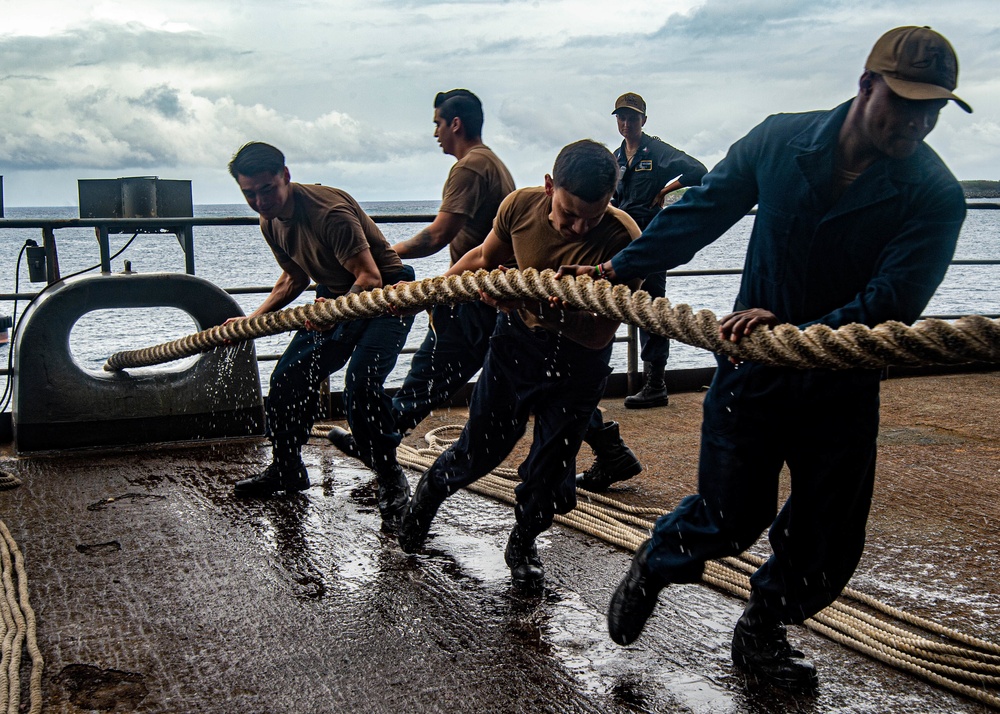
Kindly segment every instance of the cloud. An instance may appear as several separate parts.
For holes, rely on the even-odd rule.
[[[249,138],[264,138],[280,145],[289,156],[307,157],[312,163],[384,160],[391,156],[413,153],[414,135],[370,126],[344,112],[326,111],[314,116],[301,116],[260,103],[242,103],[225,94],[214,96],[213,88],[227,85],[232,72],[232,58],[240,54],[198,32],[166,32],[132,24],[121,26],[98,23],[46,37],[0,37],[0,60],[13,70],[0,81],[0,125],[6,127],[0,139],[0,163],[9,170],[159,168],[223,166],[234,149]]]
[[[769,34],[775,30],[798,32],[804,23],[816,30],[815,21],[827,8],[834,7],[837,3],[816,0],[806,3],[795,0],[709,0],[705,4],[686,14],[674,15],[658,34],[671,36],[682,35],[695,38],[709,38],[712,44],[729,40]]]
[[[212,63],[225,60],[229,55],[209,36],[196,31],[169,32],[133,23],[118,25],[107,22],[94,22],[47,36],[17,35],[0,37],[0,66],[13,70],[30,67],[33,74],[61,72],[69,68],[85,68],[89,67],[118,68],[129,66],[144,67]]]
[[[486,111],[485,137],[524,186],[538,182],[563,144],[586,136],[615,146],[620,139],[609,110],[622,91],[638,91],[649,103],[649,131],[711,165],[740,137],[768,114],[830,107],[852,96],[870,44],[885,30],[898,24],[931,24],[950,38],[960,54],[960,94],[977,109],[972,118],[946,110],[930,142],[961,178],[976,178],[1000,163],[995,137],[1000,118],[1000,91],[993,79],[1000,60],[1000,30],[992,12],[996,0],[916,0],[903,4],[886,0],[685,0],[597,2],[593,0],[480,0],[474,3],[437,0],[340,0],[336,3],[288,2],[275,15],[272,1],[104,0],[81,0],[56,12],[46,0],[11,7],[0,34],[0,171],[13,186],[18,172],[168,172],[208,182],[215,170],[228,198],[233,187],[224,167],[234,149],[251,138],[280,145],[297,171],[352,190],[363,187],[368,197],[435,197],[451,160],[439,154],[431,138],[431,100],[437,91],[463,85],[481,95]]]
[[[133,106],[143,109],[149,109],[168,119],[187,120],[192,115],[181,104],[179,91],[166,85],[160,85],[145,90],[141,96],[134,99],[129,98],[125,100]]]
[[[314,118],[300,118],[261,104],[242,105],[227,97],[213,100],[163,83],[132,94],[94,86],[43,93],[19,91],[21,82],[5,82],[0,88],[0,122],[7,128],[0,138],[0,162],[15,169],[35,170],[62,167],[113,169],[120,167],[164,168],[224,165],[234,149],[249,139],[263,139],[279,145],[289,156],[315,163],[385,160],[392,156],[409,154],[419,142],[413,135],[370,128],[348,114],[332,111]]]

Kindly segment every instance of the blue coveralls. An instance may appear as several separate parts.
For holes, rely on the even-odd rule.
[[[395,450],[402,439],[394,424],[390,399],[383,389],[385,380],[394,367],[414,318],[387,316],[346,322],[326,331],[298,330],[289,343],[272,373],[267,404],[267,417],[276,462],[285,467],[298,465],[300,446],[306,442],[316,415],[321,382],[346,365],[344,395],[347,418],[364,462],[377,472],[396,465]],[[414,280],[414,269],[405,265],[400,269],[382,276],[385,284]],[[317,297],[334,297],[329,290],[322,286],[317,289]]]
[[[707,170],[701,162],[657,138],[643,133],[637,153],[629,167],[624,141],[614,153],[619,165],[619,179],[611,204],[627,212],[643,231],[661,209],[651,205],[654,198],[669,182],[678,177],[682,186],[689,187],[700,183]],[[640,329],[639,334],[642,361],[654,364],[662,369],[669,357],[669,339]],[[666,274],[662,271],[646,276],[641,287],[653,297],[665,297]]]
[[[907,160],[878,159],[834,202],[833,165],[838,133],[850,106],[850,101],[830,111],[771,116],[732,147],[724,160],[677,203],[657,215],[644,234],[612,259],[617,280],[626,280],[683,264],[758,204],[758,211],[748,249],[736,308],[761,307],[800,327],[819,322],[835,327],[855,322],[872,326],[890,319],[909,323],[918,318],[946,272],[966,212],[961,187],[937,155],[924,143]],[[784,623],[799,623],[830,604],[845,587],[861,556],[873,488],[878,417],[879,373],[871,370],[796,370],[746,363],[734,367],[722,358],[704,404],[698,492],[657,522],[651,541],[650,568],[669,583],[698,581],[706,560],[736,554],[749,547],[769,524],[773,556],[750,578],[755,598]],[[791,495],[775,518],[778,476],[783,463],[791,470]]]

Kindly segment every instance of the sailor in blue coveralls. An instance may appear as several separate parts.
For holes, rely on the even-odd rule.
[[[640,238],[599,269],[620,282],[682,264],[758,205],[735,312],[720,320],[720,336],[737,342],[757,326],[826,324],[834,328],[856,322],[871,326],[893,319],[909,323],[918,318],[947,270],[965,214],[963,190],[942,161],[924,142],[949,99],[970,112],[969,106],[952,93],[957,84],[957,58],[946,38],[927,28],[901,26],[880,37],[867,60],[856,97],[832,110],[771,116],[736,143],[702,183],[656,217]],[[698,494],[683,499],[675,510],[659,519],[650,540],[642,544],[608,606],[610,636],[621,645],[635,641],[653,611],[660,591],[670,583],[698,582],[706,561],[743,552],[768,527],[773,554],[751,578],[751,597],[733,635],[733,663],[761,679],[793,690],[812,689],[817,683],[815,668],[787,643],[785,624],[799,624],[836,600],[861,559],[874,482],[880,373],[874,370],[797,370],[752,363],[734,364],[722,358],[704,404]],[[776,516],[778,474],[786,463],[791,473],[791,495]],[[564,273],[593,274],[590,266],[568,266]]]
[[[630,92],[618,97],[613,113],[624,141],[614,153],[619,165],[619,180],[611,204],[629,213],[643,231],[662,208],[667,194],[682,188],[698,185],[707,170],[701,162],[659,139],[642,132],[647,120],[645,100],[637,94]],[[640,329],[639,335],[643,365],[643,385],[639,392],[626,398],[623,405],[631,409],[665,406],[669,398],[664,379],[664,373],[669,354],[669,339]],[[652,298],[665,297],[666,276],[663,271],[645,277],[642,287]]]

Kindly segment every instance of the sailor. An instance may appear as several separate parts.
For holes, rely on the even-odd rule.
[[[949,99],[970,113],[971,107],[952,93],[957,83],[957,58],[946,38],[926,27],[898,27],[881,36],[868,57],[856,97],[831,110],[771,116],[731,147],[726,157],[678,202],[659,213],[639,239],[601,266],[567,266],[566,274],[607,274],[615,281],[628,281],[682,264],[758,205],[734,312],[720,320],[720,337],[736,342],[756,329],[784,323],[837,327],[856,322],[871,326],[893,319],[911,324],[919,316],[947,270],[966,211],[961,187],[942,161],[924,142]],[[808,690],[818,683],[814,666],[788,644],[785,625],[801,623],[833,602],[847,584],[861,556],[874,482],[880,374],[877,370],[799,370],[717,359],[717,372],[705,399],[698,490],[657,522],[651,538],[638,549],[608,608],[611,639],[624,646],[636,640],[654,609],[660,591],[669,584],[700,581],[706,560],[734,555],[748,548],[767,527],[773,554],[752,577],[749,602],[735,629],[731,652],[734,663],[758,678],[789,689]],[[779,472],[788,464],[792,494],[776,514]]]
[[[529,414],[534,413],[534,433],[528,456],[518,469],[521,482],[516,488],[515,523],[504,554],[515,584],[532,589],[543,583],[544,573],[534,540],[551,525],[555,513],[566,513],[575,506],[575,457],[610,372],[609,361],[617,322],[589,312],[564,310],[555,301],[511,300],[497,301],[483,294],[482,301],[500,310],[483,369],[473,391],[468,420],[457,442],[442,454],[420,479],[398,535],[405,552],[416,552],[424,542],[438,508],[451,493],[479,479],[502,462],[526,430]],[[470,251],[447,272],[453,275],[482,268],[493,269],[514,262],[518,268],[553,269],[566,262],[601,263],[640,233],[631,217],[608,204],[617,178],[617,167],[611,152],[596,142],[585,140],[566,146],[558,155],[551,176],[546,174],[544,186],[517,190],[502,202],[492,229],[482,245]]]
[[[301,445],[306,441],[316,414],[320,384],[347,364],[344,394],[347,417],[356,439],[360,458],[377,473],[379,509],[386,527],[393,528],[407,503],[410,488],[394,454],[401,437],[395,430],[383,382],[394,366],[413,319],[388,316],[345,322],[331,329],[301,329],[295,334],[272,373],[267,404],[267,422],[274,460],[262,474],[235,483],[236,495],[266,497],[280,491],[291,493],[309,488],[309,477],[300,457]],[[344,190],[317,185],[293,183],[281,152],[267,143],[249,142],[236,153],[228,166],[250,207],[260,215],[260,230],[283,272],[270,293],[249,318],[280,309],[295,299],[313,280],[317,285],[317,301],[413,279],[413,269],[403,264],[372,220]]]
[[[642,132],[647,120],[646,103],[640,95],[628,91],[616,100],[613,113],[624,141],[614,153],[619,165],[619,181],[611,203],[629,214],[643,230],[662,208],[668,194],[682,188],[698,185],[707,170],[701,162],[658,138]],[[669,339],[639,329],[639,335],[644,375],[641,391],[624,399],[624,407],[632,409],[650,408],[668,405],[669,398],[664,379],[664,373],[669,354]],[[664,297],[666,277],[662,271],[645,277],[642,287],[652,297]]]
[[[466,88],[437,93],[434,102],[434,134],[443,152],[457,158],[444,185],[442,201],[434,221],[415,235],[392,246],[401,259],[419,258],[432,255],[447,247],[453,264],[471,249],[481,244],[490,230],[500,202],[515,188],[513,179],[503,162],[482,140],[483,111],[480,99]],[[496,320],[496,310],[479,302],[468,302],[453,306],[439,305],[432,308],[429,328],[422,344],[414,356],[403,384],[392,399],[397,431],[405,434],[424,419],[434,408],[446,402],[480,370]],[[336,446],[352,456],[355,452],[353,437],[344,430],[336,428],[327,435]]]
[[[504,164],[482,140],[484,113],[480,99],[468,89],[455,89],[436,94],[434,102],[434,134],[443,152],[456,158],[444,185],[442,201],[434,221],[415,235],[392,246],[402,260],[430,256],[448,246],[452,266],[470,250],[479,246],[490,231],[500,203],[515,187],[513,179]],[[432,308],[429,328],[423,342],[413,358],[407,376],[392,401],[397,432],[407,434],[434,409],[447,402],[482,368],[497,318],[496,310],[483,302],[470,302],[452,306],[442,305]],[[617,422],[604,420],[599,409],[595,409],[585,440],[594,450],[594,463],[587,472],[590,476],[584,487],[593,490],[605,490],[610,483],[630,478],[642,470],[640,462],[620,437]],[[328,434],[330,441],[347,455],[357,456],[352,434],[335,426]]]

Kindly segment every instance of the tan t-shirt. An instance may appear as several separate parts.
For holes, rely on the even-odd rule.
[[[474,148],[454,164],[444,185],[442,202],[439,211],[449,213],[464,215],[467,219],[462,229],[449,245],[452,265],[467,252],[482,243],[492,227],[494,217],[501,202],[515,187],[513,179],[504,164],[487,146],[481,145]]]
[[[328,288],[336,295],[346,294],[355,282],[355,276],[343,266],[343,262],[368,248],[383,277],[402,268],[402,262],[374,222],[350,195],[340,189],[317,185],[300,184],[292,182],[294,213],[290,219],[260,219],[261,230],[279,265],[284,269],[296,266],[305,272],[313,281]]]
[[[553,227],[549,220],[551,200],[542,186],[516,190],[504,200],[498,211],[493,229],[498,239],[512,246],[518,269],[534,268],[540,271],[548,268],[557,269],[563,265],[595,265],[609,260],[641,233],[634,220],[624,212],[609,205],[601,221],[582,238],[568,239]],[[533,327],[539,324],[530,313],[519,311],[526,325]],[[638,289],[641,279],[629,284],[632,289]]]

